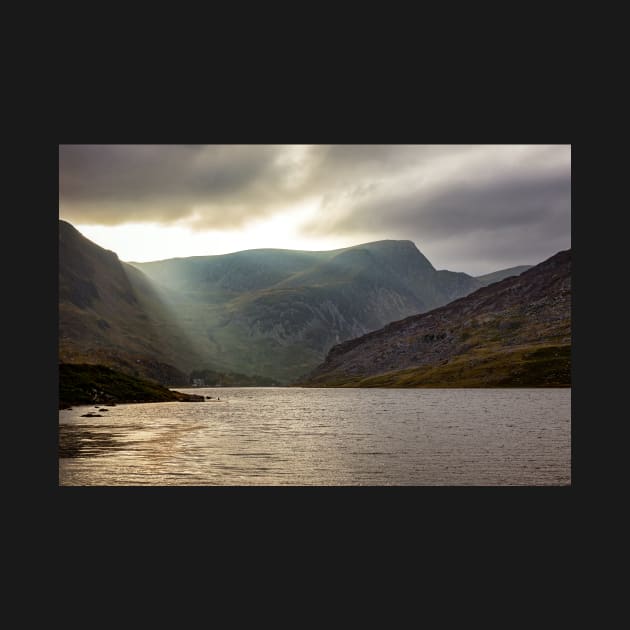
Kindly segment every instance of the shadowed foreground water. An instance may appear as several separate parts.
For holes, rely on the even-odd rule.
[[[570,484],[570,424],[571,418],[570,389],[316,389],[287,388],[200,388],[182,390],[221,398],[221,402],[117,405],[102,412],[91,406],[59,411],[59,485],[566,485]],[[79,416],[92,410],[104,417],[84,418]]]

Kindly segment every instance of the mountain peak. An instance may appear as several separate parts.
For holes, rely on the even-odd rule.
[[[409,240],[398,240],[388,239],[361,244],[347,249],[364,249],[380,257],[385,257],[392,261],[399,260],[402,262],[411,263],[418,267],[423,268],[428,271],[435,271],[435,269],[428,259],[421,252],[413,241]]]

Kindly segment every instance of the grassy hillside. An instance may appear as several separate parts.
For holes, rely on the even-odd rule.
[[[59,407],[63,408],[72,405],[116,403],[183,401],[202,401],[203,397],[190,395],[172,391],[156,383],[130,376],[101,365],[79,364],[59,364]]]
[[[571,345],[555,346],[551,345],[514,347],[493,352],[487,349],[483,349],[456,357],[444,365],[426,366],[382,373],[371,377],[349,379],[327,380],[326,386],[361,387],[454,387],[458,388],[481,387],[571,387]]]

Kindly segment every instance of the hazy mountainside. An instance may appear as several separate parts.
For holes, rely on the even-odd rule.
[[[320,252],[262,249],[224,255],[184,258],[144,263],[130,263],[149,277],[181,327],[188,333],[204,362],[215,370],[265,376],[286,383],[313,369],[334,344],[382,327],[386,323],[445,304],[480,287],[481,283],[467,274],[436,270],[411,241],[380,241],[343,249]]]
[[[531,265],[522,265],[520,266],[512,267],[487,274],[474,277],[484,286],[491,284],[512,276],[517,276],[532,267]]]
[[[269,378],[256,375],[252,376],[242,375],[244,374],[226,373],[218,372],[214,370],[206,369],[202,370],[194,370],[191,374],[191,381],[193,386],[210,387],[229,387],[233,386],[244,387],[259,387],[278,386],[279,383]]]
[[[335,346],[328,354],[324,363],[312,372],[303,384],[314,386],[454,386],[464,387],[485,386],[561,386],[570,384],[571,314],[571,249],[562,252],[516,276],[492,284],[440,308],[391,323],[382,329]]]
[[[70,223],[59,221],[59,362],[101,364],[120,369],[129,374],[152,378],[166,384],[188,384],[188,371],[202,363],[178,326],[174,317],[142,272],[118,259],[117,255],[96,245],[84,237]]]

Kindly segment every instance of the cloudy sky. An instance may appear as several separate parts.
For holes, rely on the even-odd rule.
[[[334,249],[381,239],[411,239],[437,268],[480,274],[520,264],[535,264],[571,245],[570,145],[61,145],[59,156],[59,214],[90,239],[131,262],[223,253],[263,247],[318,250]]]

